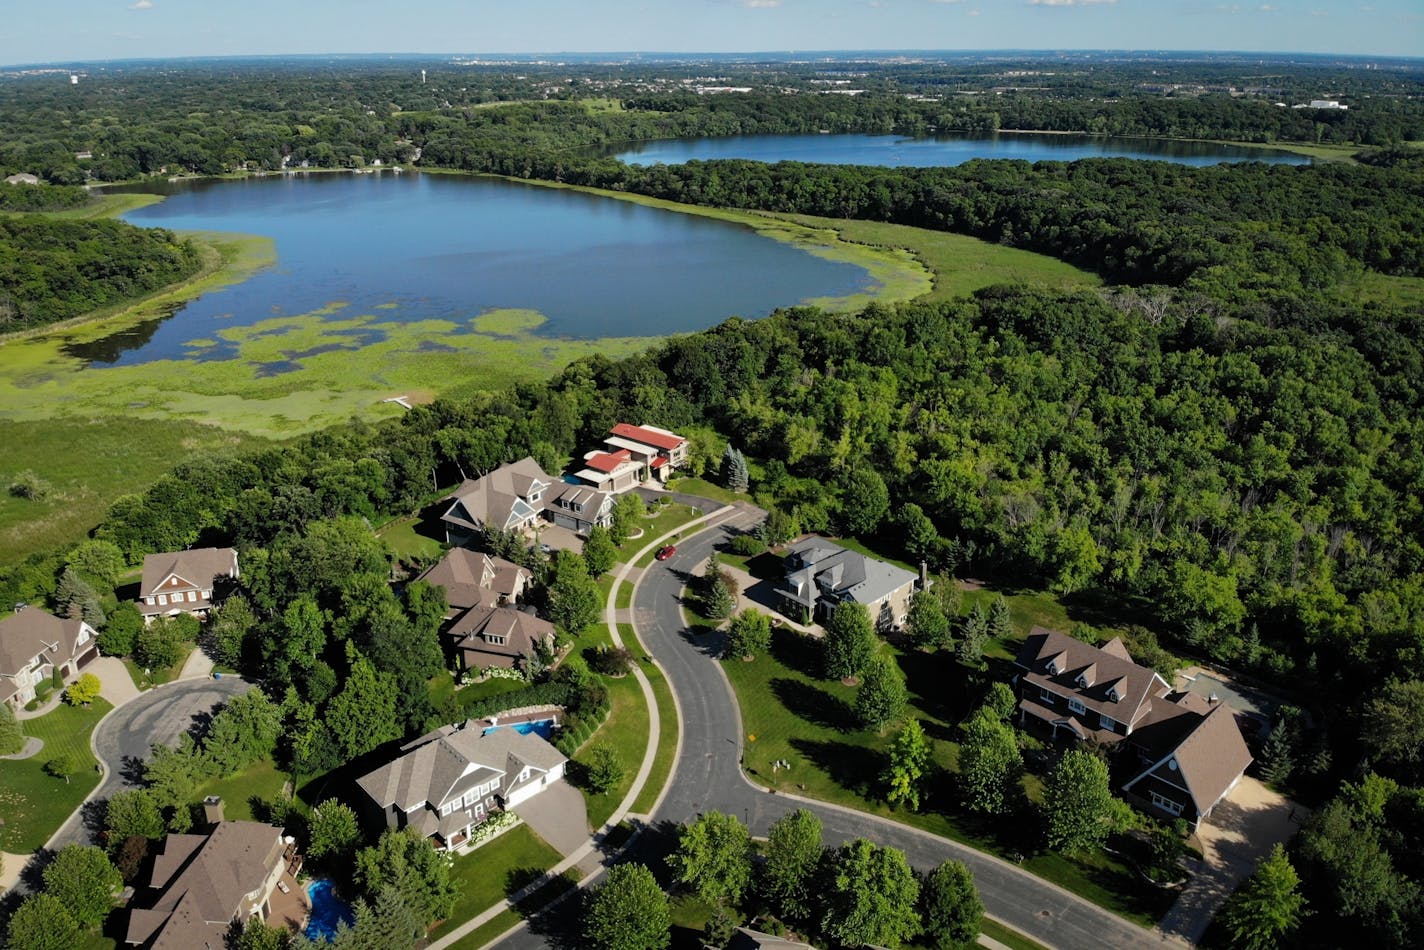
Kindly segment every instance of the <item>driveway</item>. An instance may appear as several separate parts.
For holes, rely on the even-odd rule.
[[[1236,787],[1214,810],[1209,820],[1202,823],[1197,833],[1204,857],[1201,869],[1186,886],[1181,896],[1159,923],[1159,931],[1194,942],[1203,935],[1216,911],[1276,843],[1288,840],[1308,815],[1307,811],[1254,778],[1243,777]]]
[[[531,829],[562,855],[567,857],[584,845],[590,837],[584,795],[562,778],[511,810],[527,823]]]
[[[183,733],[205,724],[217,707],[250,688],[250,684],[236,676],[224,676],[221,680],[201,679],[175,682],[143,693],[113,711],[97,727],[92,738],[93,747],[105,770],[105,779],[85,803],[59,830],[49,844],[51,851],[70,843],[97,844],[103,821],[102,802],[117,791],[141,786],[142,763],[148,758],[152,744],[173,745]]]

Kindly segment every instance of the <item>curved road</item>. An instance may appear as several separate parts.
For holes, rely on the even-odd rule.
[[[203,726],[220,705],[251,686],[236,676],[225,676],[219,680],[205,678],[180,681],[145,692],[114,710],[96,728],[92,738],[93,748],[106,769],[105,780],[50,840],[49,848],[56,851],[69,843],[98,844],[98,834],[102,827],[102,809],[94,806],[121,790],[141,785],[141,764],[149,757],[152,744],[173,745],[182,734]]]
[[[826,803],[768,792],[750,784],[740,769],[742,727],[736,698],[716,659],[721,649],[720,637],[694,639],[683,623],[679,599],[687,577],[740,528],[750,528],[762,518],[760,511],[743,508],[720,526],[680,542],[674,558],[650,566],[642,576],[633,603],[639,634],[648,650],[657,657],[679,704],[684,735],[670,786],[651,823],[656,828],[683,823],[712,808],[747,822],[754,835],[765,836],[772,822],[798,807],[809,808],[822,820],[825,843],[834,845],[860,836],[904,851],[912,865],[926,870],[950,858],[965,863],[973,873],[988,913],[1047,946],[1073,950],[1135,948],[1156,944],[1182,945],[1156,931],[1145,930],[1007,862],[957,843],[884,819]],[[570,900],[529,929],[518,931],[497,944],[502,948],[529,948],[578,944],[569,928],[577,925]],[[669,845],[651,840],[646,847],[655,852]],[[645,861],[653,855],[631,855]]]

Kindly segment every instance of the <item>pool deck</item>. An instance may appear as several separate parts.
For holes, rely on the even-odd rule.
[[[301,933],[309,918],[311,907],[305,886],[298,883],[290,869],[283,871],[279,884],[273,891],[268,901],[269,911],[267,922],[270,926],[287,929],[296,933]],[[288,890],[284,892],[281,885],[286,885]]]

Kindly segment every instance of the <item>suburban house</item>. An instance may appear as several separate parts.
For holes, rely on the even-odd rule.
[[[1119,747],[1133,759],[1118,758],[1117,766],[1129,760],[1131,777],[1120,785],[1125,798],[1147,812],[1166,818],[1182,817],[1196,826],[1234,788],[1252,759],[1230,706],[1192,693],[1177,693],[1157,672],[1135,663],[1119,637],[1097,648],[1055,631],[1033,628],[1016,661],[1020,720],[1040,722],[1054,735]]]
[[[441,561],[419,576],[419,580],[444,589],[448,607],[443,632],[451,649],[465,669],[520,668],[533,657],[539,644],[552,649],[554,625],[515,605],[532,580],[528,570],[501,558],[463,548],[452,548]]]
[[[243,925],[252,917],[297,931],[303,926],[309,909],[303,899],[304,891],[295,878],[302,864],[292,840],[271,824],[248,821],[219,821],[203,834],[168,834],[153,857],[150,879],[132,901],[125,944],[153,950],[189,950],[201,947],[223,947],[232,923]]]
[[[904,623],[908,614],[909,602],[919,579],[914,573],[844,548],[818,537],[809,537],[790,547],[784,559],[785,578],[776,588],[788,616],[801,622],[805,618],[819,621],[827,619],[841,602],[850,601],[865,605],[878,630],[884,631]]]
[[[611,491],[596,489],[589,486],[560,482],[552,490],[545,502],[545,516],[556,525],[570,529],[581,535],[587,535],[595,525],[607,528],[611,525],[614,496]]]
[[[472,831],[497,810],[520,804],[562,778],[567,759],[549,743],[535,734],[523,734],[508,726],[487,730],[481,722],[472,721],[456,726],[447,726],[405,745],[399,758],[360,778],[357,783],[383,815],[388,828],[412,828],[444,850],[468,848]]]
[[[146,623],[157,617],[188,613],[203,620],[215,603],[215,590],[224,580],[236,580],[239,576],[237,553],[233,548],[199,548],[176,552],[152,554],[145,557],[139,594],[138,607]]]
[[[652,478],[665,482],[673,471],[685,464],[688,451],[688,440],[669,431],[653,426],[635,426],[624,422],[614,426],[604,441],[604,449],[586,454],[584,468],[574,474],[577,478],[602,490],[614,493],[626,491]]]
[[[80,619],[63,620],[35,607],[20,605],[11,615],[0,621],[0,702],[6,702],[19,709],[36,698],[35,686],[50,679],[56,668],[67,682],[98,656],[96,632]]]
[[[483,535],[490,530],[510,532],[521,531],[534,525],[543,509],[544,495],[556,480],[544,472],[531,456],[503,465],[476,479],[467,479],[446,499],[452,503],[440,520],[446,525],[447,542],[454,544],[464,544]]]

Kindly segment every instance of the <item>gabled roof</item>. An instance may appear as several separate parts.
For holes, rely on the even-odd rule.
[[[636,426],[624,423],[619,423],[610,430],[610,434],[632,440],[636,442],[662,450],[667,451],[677,448],[685,443],[686,439],[666,430],[650,426]]]
[[[1118,722],[1134,724],[1147,712],[1149,698],[1169,693],[1170,687],[1155,671],[1132,662],[1120,641],[1111,642],[1104,648],[1095,647],[1058,632],[1034,627],[1023,645],[1015,664],[1024,670],[1023,681],[1078,699],[1088,709],[1105,714]],[[1084,671],[1091,671],[1090,686],[1081,688],[1076,680]],[[1109,695],[1115,687],[1120,697],[1116,702]],[[1057,673],[1049,673],[1050,660],[1056,663]]]
[[[395,805],[405,812],[423,805],[436,809],[458,791],[462,792],[497,777],[504,791],[525,765],[545,773],[566,762],[566,757],[539,736],[522,734],[511,728],[500,728],[484,734],[480,723],[467,722],[458,726],[447,726],[409,744],[402,756],[359,779],[357,783],[382,809]]]
[[[441,519],[480,530],[491,528],[503,531],[537,513],[528,500],[532,495],[552,485],[555,480],[545,473],[531,456],[503,465],[477,479],[467,479],[447,499],[453,503]]]
[[[418,580],[444,589],[447,602],[453,613],[479,605],[493,607],[503,599],[512,600],[522,592],[530,577],[527,570],[505,559],[459,547],[452,549],[436,564],[419,576]]]
[[[139,596],[143,598],[170,590],[211,589],[218,578],[236,577],[238,573],[237,552],[231,548],[198,548],[177,552],[156,553],[145,556]],[[178,584],[171,583],[176,577]]]
[[[604,452],[594,452],[589,454],[585,460],[587,467],[599,472],[610,474],[615,472],[621,467],[632,463],[631,453],[626,449],[621,449],[617,452],[612,453]]]
[[[51,664],[64,664],[74,657],[81,629],[86,625],[79,619],[64,620],[34,606],[24,606],[0,620],[0,676],[18,674],[34,657],[42,655]],[[91,629],[90,638],[96,636]],[[0,683],[0,692],[5,687]]]
[[[458,618],[447,633],[453,638],[455,648],[512,658],[534,656],[536,644],[555,633],[554,625],[532,614],[514,607],[504,605],[495,607],[475,606]],[[489,642],[491,636],[503,638],[503,643]]]
[[[788,549],[786,560],[788,572],[779,590],[808,607],[812,607],[820,594],[836,600],[848,598],[862,604],[872,604],[916,579],[916,575],[886,562],[851,551],[818,537],[811,537],[800,542]]]
[[[613,494],[584,484],[560,483],[544,499],[543,507],[549,511],[572,516],[584,516],[582,520],[590,521],[609,504]],[[560,503],[561,499],[582,506],[580,512],[564,507]]]
[[[1178,720],[1188,727],[1180,740],[1161,759],[1124,786],[1129,789],[1144,777],[1154,775],[1170,783],[1187,788],[1199,816],[1205,814],[1221,799],[1253,760],[1229,705],[1218,701],[1204,717],[1196,712],[1197,704],[1187,699],[1182,705],[1185,712]]]
[[[260,888],[282,861],[285,849],[281,829],[264,823],[245,821],[224,821],[206,835],[170,835],[155,858],[149,887],[161,890],[149,907],[133,910],[125,942],[149,947],[182,950],[206,946],[221,947],[229,923],[235,918],[246,919],[252,909],[245,899]]]

